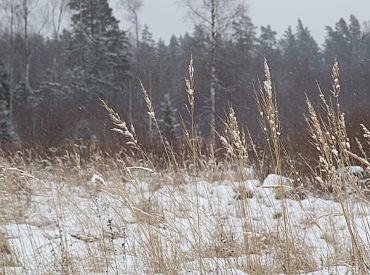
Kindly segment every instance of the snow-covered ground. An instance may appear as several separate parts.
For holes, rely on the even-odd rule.
[[[291,192],[289,179],[270,174],[263,182],[253,179],[242,181],[225,180],[210,182],[202,178],[176,174],[155,175],[144,171],[137,181],[129,182],[90,175],[83,182],[65,178],[59,182],[30,179],[23,180],[23,186],[15,191],[4,184],[1,193],[0,228],[0,274],[194,274],[282,274],[286,273],[317,274],[359,274],[354,267],[353,247],[341,204],[334,197],[325,199],[308,195],[305,199],[297,200],[291,196],[284,200],[280,199],[280,184],[284,184],[287,192]],[[352,226],[365,256],[370,246],[370,211],[369,202],[351,195],[348,202],[348,210],[353,218]]]

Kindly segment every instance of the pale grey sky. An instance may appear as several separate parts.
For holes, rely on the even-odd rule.
[[[332,26],[342,17],[348,21],[349,15],[354,13],[361,23],[370,20],[370,0],[245,0],[249,7],[249,14],[252,19],[254,24],[258,26],[270,24],[273,29],[277,31],[280,37],[290,24],[295,29],[298,17],[302,19],[304,25],[308,26],[317,41],[321,44],[324,40],[326,24]],[[172,34],[178,35],[187,32],[192,32],[192,24],[185,19],[186,11],[178,5],[179,0],[144,0],[144,6],[141,12],[140,17],[141,22],[148,25],[156,40],[161,37],[167,42]],[[118,19],[123,20],[122,11],[115,8],[114,12]]]

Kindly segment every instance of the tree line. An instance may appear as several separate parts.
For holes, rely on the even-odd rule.
[[[348,20],[341,18],[333,27],[327,26],[324,45],[319,46],[307,28],[299,18],[296,26],[288,28],[280,39],[270,25],[256,28],[248,14],[248,10],[235,0],[222,1],[212,0],[182,1],[194,23],[193,31],[179,36],[173,35],[168,43],[162,40],[155,41],[148,25],[140,26],[139,12],[143,2],[137,0],[122,0],[121,8],[134,27],[132,32],[122,29],[114,16],[107,0],[53,0],[49,2],[51,12],[47,21],[32,17],[34,0],[1,0],[3,20],[0,29],[0,138],[3,143],[14,141],[29,144],[57,145],[68,140],[98,141],[109,144],[117,142],[118,138],[109,131],[111,126],[99,99],[104,100],[129,123],[134,123],[137,135],[145,142],[155,142],[157,134],[153,126],[140,91],[139,79],[143,84],[152,101],[163,134],[170,141],[177,141],[182,134],[181,123],[187,123],[188,116],[186,106],[187,98],[185,82],[190,56],[194,58],[195,78],[195,121],[197,133],[206,139],[214,140],[214,132],[221,129],[226,110],[232,104],[241,125],[257,136],[258,122],[255,95],[263,78],[263,58],[268,59],[277,95],[278,104],[286,140],[298,146],[304,127],[305,100],[307,96],[314,100],[318,97],[317,82],[325,90],[330,89],[330,70],[335,59],[339,62],[341,70],[341,103],[348,117],[351,130],[357,131],[355,125],[369,121],[370,108],[370,31],[361,25],[353,14]],[[70,26],[62,30],[62,20],[70,17]],[[46,23],[51,29],[48,34],[38,31]]]

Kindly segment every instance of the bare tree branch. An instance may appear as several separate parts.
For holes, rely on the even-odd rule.
[[[51,18],[50,20],[53,28],[53,35],[55,39],[57,39],[59,35],[61,28],[62,23],[64,14],[67,12],[68,8],[68,0],[49,0],[49,4],[50,6],[48,10],[49,10]]]

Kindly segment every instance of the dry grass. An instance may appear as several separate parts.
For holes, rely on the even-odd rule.
[[[338,274],[342,273],[365,274],[369,273],[370,217],[369,198],[360,183],[366,182],[364,176],[355,175],[347,168],[357,163],[370,172],[367,154],[370,143],[370,133],[364,126],[364,136],[368,144],[357,143],[361,156],[353,153],[338,101],[340,90],[338,64],[333,67],[333,88],[329,97],[319,90],[323,114],[319,116],[313,104],[307,99],[308,110],[307,123],[312,137],[311,144],[319,151],[318,167],[312,175],[299,176],[282,142],[278,108],[269,69],[265,61],[265,80],[257,94],[261,128],[270,152],[258,153],[250,135],[243,132],[238,124],[236,115],[231,105],[224,123],[224,131],[218,133],[225,154],[223,158],[216,159],[211,148],[208,155],[201,151],[201,141],[194,126],[194,107],[196,103],[193,74],[194,70],[191,60],[186,84],[188,100],[189,121],[183,121],[184,141],[187,146],[184,152],[178,153],[160,133],[153,106],[143,86],[142,90],[149,114],[156,125],[166,162],[165,168],[159,169],[158,160],[143,150],[133,126],[129,126],[103,101],[104,106],[114,125],[113,130],[124,137],[125,144],[121,151],[107,153],[91,145],[78,145],[68,149],[52,148],[46,153],[29,150],[16,152],[11,156],[1,152],[0,183],[0,274],[11,274],[84,274],[88,273],[125,274],[242,274],[305,274],[316,271],[326,274]],[[272,161],[274,173],[263,182],[260,178],[267,154]],[[314,187],[324,191],[319,198],[311,191]],[[284,161],[291,170],[282,177]],[[255,154],[256,164],[251,159],[250,154]]]

